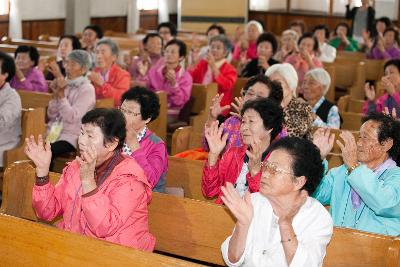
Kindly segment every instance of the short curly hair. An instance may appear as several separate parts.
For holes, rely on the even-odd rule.
[[[187,53],[187,48],[186,44],[182,41],[177,39],[173,39],[166,43],[164,50],[169,46],[172,45],[177,45],[179,48],[179,57],[186,57]]]
[[[81,120],[82,124],[92,124],[100,128],[104,137],[104,145],[117,139],[118,140],[118,144],[115,150],[122,149],[126,136],[126,123],[125,118],[121,111],[114,109],[101,108],[97,108],[88,112],[83,116]]]
[[[280,105],[283,99],[283,91],[282,87],[280,83],[276,81],[272,81],[268,76],[261,74],[260,74],[250,78],[245,85],[242,92],[246,93],[250,87],[251,87],[257,83],[261,83],[265,85],[270,89],[270,93],[268,97],[269,98],[275,101]]]
[[[159,116],[160,106],[159,98],[155,92],[151,91],[144,87],[137,86],[130,89],[123,94],[121,98],[121,103],[125,101],[125,100],[129,101],[133,101],[137,102],[140,106],[140,112],[143,120],[151,119],[150,121],[154,120]]]
[[[268,98],[260,98],[262,99],[257,99],[246,102],[243,107],[241,111],[241,116],[243,116],[246,111],[250,109],[254,110],[259,114],[263,121],[264,128],[268,130],[272,129],[271,134],[271,140],[274,140],[277,135],[282,131],[283,117],[283,110],[280,105],[273,100]]]
[[[297,44],[298,44],[299,47],[301,43],[304,39],[309,38],[313,40],[314,42],[313,50],[314,52],[318,52],[319,50],[319,45],[318,40],[314,37],[312,33],[307,32],[303,34],[299,39]]]
[[[39,62],[40,55],[36,47],[32,46],[20,45],[22,46],[18,46],[14,53],[14,57],[17,58],[17,55],[20,53],[28,53],[30,60],[32,60],[34,62],[34,66],[37,66]]]
[[[295,177],[305,176],[307,180],[302,189],[306,190],[310,196],[313,194],[323,178],[324,170],[323,162],[321,158],[319,149],[310,141],[306,139],[297,137],[285,137],[271,144],[269,150],[270,152],[281,149],[288,152],[292,158],[292,169]]]
[[[11,81],[15,75],[16,71],[16,68],[14,60],[11,56],[4,52],[0,51],[1,72],[1,74],[9,73],[6,79],[7,82]]]
[[[381,144],[389,139],[393,139],[393,146],[389,149],[388,153],[391,158],[396,161],[399,159],[400,147],[400,122],[391,117],[391,116],[376,112],[371,112],[366,116],[362,118],[362,122],[364,123],[371,120],[375,122],[379,123],[378,132],[378,140]]]
[[[261,34],[260,35],[257,39],[257,43],[256,41],[257,46],[261,43],[265,42],[269,42],[270,43],[272,47],[273,53],[274,55],[277,51],[278,47],[278,42],[274,34],[269,32],[265,32]]]

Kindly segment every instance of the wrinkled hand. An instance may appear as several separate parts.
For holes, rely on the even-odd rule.
[[[149,63],[146,61],[139,61],[138,64],[138,70],[141,76],[145,76],[146,75],[149,68]]]
[[[246,155],[249,157],[248,166],[251,176],[255,176],[256,174],[260,172],[261,168],[262,154],[264,152],[261,147],[261,141],[258,139],[254,139],[256,140],[253,140],[249,148],[250,149],[246,151]]]
[[[397,119],[397,113],[396,108],[392,108],[391,114],[389,111],[388,107],[384,107],[383,113],[386,115],[390,116],[395,119]]]
[[[374,86],[370,86],[368,82],[366,83],[365,84],[364,88],[365,94],[366,96],[369,101],[374,101],[375,99],[375,90]]]
[[[36,173],[38,177],[43,177],[47,175],[50,167],[52,154],[50,144],[48,143],[44,144],[44,141],[42,135],[38,135],[38,143],[36,143],[33,135],[29,136],[31,137],[25,139],[26,146],[24,151],[28,158],[32,160],[36,167]]]
[[[308,194],[306,190],[301,190],[300,195],[290,206],[287,206],[283,207],[273,202],[271,202],[275,215],[280,218],[279,219],[278,224],[281,225],[292,225],[293,220],[296,215],[299,211],[300,209],[306,201],[308,196]]]
[[[82,183],[88,183],[93,181],[94,179],[94,175],[97,157],[97,152],[93,144],[91,144],[80,148],[81,150],[80,156],[77,156],[76,159],[78,162],[80,166],[80,178]]]
[[[168,69],[165,75],[166,80],[171,84],[172,87],[176,86],[176,75],[175,70],[172,69]]]
[[[349,168],[356,165],[358,161],[357,156],[357,145],[354,137],[353,134],[348,131],[343,131],[340,135],[344,142],[344,144],[342,143],[338,140],[336,141],[340,148],[342,152],[342,157],[345,164],[348,168]]]
[[[89,75],[88,74],[88,78],[94,85],[99,86],[103,86],[104,82],[105,83],[103,79],[99,73],[97,72],[91,71]]]
[[[205,125],[205,137],[208,143],[210,149],[210,153],[214,154],[215,155],[219,155],[223,150],[225,148],[228,136],[228,133],[223,134],[223,130],[224,124],[222,123],[218,128],[218,121],[213,121],[209,126]]]
[[[330,134],[330,129],[328,128],[319,128],[314,132],[313,137],[313,143],[319,148],[321,156],[321,159],[325,159],[326,157],[332,149],[334,144],[335,139],[335,135],[334,134]]]
[[[388,76],[384,76],[383,78],[382,76],[382,82],[385,89],[388,94],[392,96],[396,93],[396,87],[392,82]]]
[[[242,226],[248,227],[251,223],[253,216],[254,212],[253,210],[253,206],[251,202],[251,196],[248,190],[242,198],[236,190],[231,183],[227,182],[226,185],[221,187],[223,195],[221,198],[223,202],[229,209],[235,217],[238,225],[239,224]]]
[[[221,94],[217,94],[212,100],[211,107],[210,105],[209,115],[212,120],[216,120],[220,114],[222,114],[224,111],[229,110],[230,106],[228,105],[222,106],[221,108],[221,102],[223,98],[224,94],[223,93]]]
[[[54,77],[57,78],[63,77],[63,76],[59,67],[59,66],[55,60],[53,60],[49,62],[47,66],[48,71],[51,72]]]
[[[215,59],[211,52],[208,52],[206,57],[206,61],[207,61],[209,66],[212,68],[216,67],[215,64]]]
[[[267,58],[264,56],[259,56],[258,61],[258,65],[262,67],[262,68],[266,70],[267,68],[268,70],[269,66]]]
[[[241,110],[244,104],[244,101],[242,97],[235,97],[235,99],[234,99],[236,103],[232,102],[231,105],[234,111],[229,113],[233,116],[237,116],[235,117],[241,118]]]

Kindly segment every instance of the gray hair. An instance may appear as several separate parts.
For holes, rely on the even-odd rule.
[[[252,25],[256,26],[256,27],[260,34],[263,33],[264,30],[262,24],[259,22],[255,20],[252,20],[248,22],[245,28],[245,32],[247,33],[249,27]]]
[[[285,36],[290,36],[295,42],[296,44],[299,38],[298,33],[293,30],[288,29],[288,30],[283,31],[282,36],[282,37]]]
[[[220,34],[220,35],[213,36],[210,40],[209,44],[211,45],[212,42],[218,41],[222,43],[223,43],[224,47],[227,52],[231,52],[232,50],[232,45],[229,39],[224,35]]]
[[[330,86],[331,80],[329,73],[324,69],[322,68],[316,68],[307,72],[304,77],[308,76],[309,75],[317,82],[322,85],[324,89],[323,94],[325,96],[328,91]]]
[[[112,54],[118,57],[119,53],[119,48],[117,44],[115,42],[108,38],[103,38],[97,43],[96,47],[103,44],[109,46],[111,50]]]
[[[289,87],[292,91],[293,96],[297,97],[296,96],[296,91],[298,84],[298,77],[297,73],[295,69],[291,64],[287,63],[284,63],[280,64],[275,64],[269,67],[265,73],[265,75],[269,77],[270,76],[275,73],[279,74],[285,80]]]
[[[81,67],[86,69],[87,72],[91,67],[92,65],[91,55],[90,57],[89,53],[83,50],[73,50],[68,54],[67,58],[79,64]]]

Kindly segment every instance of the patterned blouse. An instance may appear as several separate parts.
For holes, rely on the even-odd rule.
[[[292,136],[304,138],[311,139],[311,130],[314,119],[313,120],[313,115],[311,107],[301,98],[293,98],[284,110],[284,124],[289,136],[294,137]]]

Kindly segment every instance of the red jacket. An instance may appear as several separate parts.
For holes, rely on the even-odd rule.
[[[122,94],[128,90],[130,86],[130,73],[120,68],[117,64],[113,64],[109,72],[108,77],[105,83],[101,87],[95,85],[96,95],[96,99],[109,98],[114,98],[114,104],[116,107],[120,106],[120,101]],[[100,69],[95,67],[94,71],[100,73]]]
[[[230,105],[233,99],[233,91],[237,78],[237,73],[235,67],[226,62],[219,69],[220,73],[217,77],[213,77],[213,82],[218,84],[218,94],[224,93],[224,96],[221,102],[221,106]],[[202,83],[205,75],[208,69],[208,62],[205,60],[201,60],[190,73],[193,78],[193,83]],[[229,110],[228,109],[223,115],[229,115]]]
[[[227,181],[228,182],[235,184],[243,166],[245,154],[247,149],[246,145],[239,147],[233,147],[229,148],[217,162],[214,166],[210,167],[207,160],[203,169],[202,184],[202,191],[204,196],[209,198],[214,197],[218,197],[216,201],[217,204],[222,204],[221,196],[222,196],[221,186],[225,185]],[[261,171],[253,177],[251,176],[250,171],[246,176],[247,181],[249,186],[249,190],[251,193],[259,191],[261,174]]]

